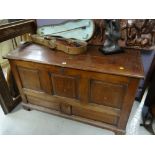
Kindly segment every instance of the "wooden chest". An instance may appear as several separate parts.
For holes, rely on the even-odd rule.
[[[88,47],[87,53],[74,56],[66,54],[62,52],[52,50],[42,46],[34,44],[31,44],[22,46],[6,56],[9,61],[24,103],[23,106],[32,109],[36,109],[57,115],[83,122],[108,129],[113,131],[117,134],[121,134],[125,133],[125,130],[128,119],[134,100],[139,81],[143,76],[143,68],[141,64],[140,55],[139,51],[129,49],[120,54],[106,56],[99,52],[97,47]]]

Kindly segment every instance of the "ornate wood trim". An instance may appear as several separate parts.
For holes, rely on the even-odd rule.
[[[26,33],[35,33],[37,28],[36,21],[37,20],[21,20],[19,21],[10,23],[2,25],[0,25],[0,42],[2,42],[12,38],[14,38],[18,36],[22,35]]]

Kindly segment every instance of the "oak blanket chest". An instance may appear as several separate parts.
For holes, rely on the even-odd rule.
[[[59,51],[54,51],[46,47],[40,45],[29,43],[31,44],[24,44],[11,53],[8,54],[5,58],[9,59],[12,71],[15,77],[23,101],[22,105],[26,108],[35,109],[72,119],[114,131],[117,134],[124,134],[129,115],[132,107],[140,78],[143,78],[143,68],[141,64],[140,53],[138,50],[126,49],[124,53],[106,56],[99,52],[98,47],[90,46],[85,54],[76,55],[76,56],[66,54]]]

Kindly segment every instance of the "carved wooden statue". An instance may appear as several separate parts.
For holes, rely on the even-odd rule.
[[[126,40],[125,41],[125,45],[128,47],[143,49],[151,49],[154,45],[155,41],[154,40],[155,24],[155,20],[149,19],[135,19],[133,20],[121,20],[121,24],[122,34],[122,39]]]
[[[103,48],[100,50],[105,54],[109,54],[122,52],[122,50],[119,45],[118,42],[118,41],[121,37],[120,30],[120,24],[119,20],[110,19],[106,19],[105,22],[106,29],[105,31],[106,39],[104,43]]]

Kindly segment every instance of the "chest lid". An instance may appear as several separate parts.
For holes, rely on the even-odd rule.
[[[47,48],[47,47],[31,43],[31,44],[21,46],[14,51],[10,53],[3,58],[5,58],[13,60],[18,60],[29,61],[38,63],[51,65],[64,67],[77,69],[81,70],[90,71],[109,74],[119,75],[131,77],[142,78],[144,77],[144,73],[143,68],[141,61],[140,51],[138,50],[129,49],[125,49],[125,52],[123,53],[111,55],[104,55],[99,51],[99,47],[97,46],[88,46],[88,48],[87,52],[82,54],[76,55],[71,55],[58,51]]]

